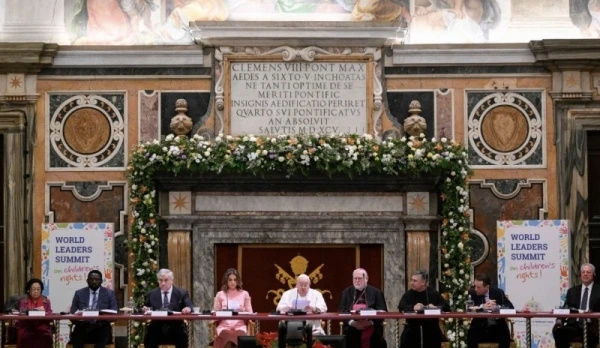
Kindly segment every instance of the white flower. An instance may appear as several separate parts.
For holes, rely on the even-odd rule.
[[[463,227],[459,227],[458,229],[461,233],[464,229]]]
[[[133,191],[137,190],[137,185],[135,184],[134,183],[131,187],[131,188]]]
[[[245,142],[246,142],[250,139],[246,136],[244,136],[242,140]]]
[[[174,134],[170,134],[166,136],[165,139],[167,141],[172,141],[174,138]]]
[[[268,154],[268,151],[267,150],[263,150],[262,153],[263,157],[264,156]]]
[[[142,276],[145,272],[145,270],[143,269],[137,269],[137,274],[138,276]]]
[[[442,143],[446,143],[447,142],[447,138],[443,137],[442,136],[441,141]]]
[[[459,249],[463,249],[464,246],[462,242],[459,242],[457,245],[457,246]]]
[[[227,135],[226,138],[227,141],[229,141],[233,140],[233,137],[231,135]]]
[[[425,138],[425,134],[424,133],[420,133],[419,136],[421,138]]]
[[[221,142],[222,140],[222,138],[220,137],[216,137],[215,140],[215,142]]]
[[[272,144],[275,144],[277,140],[275,139],[277,138],[272,138],[271,141]]]
[[[282,156],[279,156],[278,159],[279,162],[282,162],[286,159]]]

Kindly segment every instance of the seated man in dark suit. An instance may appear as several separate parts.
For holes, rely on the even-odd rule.
[[[508,348],[510,345],[510,332],[506,320],[502,319],[485,319],[473,319],[467,335],[467,343],[469,348],[477,348],[479,343],[484,342],[497,342],[500,348]],[[490,286],[490,278],[486,275],[478,275],[475,279],[474,286],[469,292],[469,296],[473,300],[475,305],[486,311],[495,311],[501,307],[514,309],[513,305],[507,298],[503,290]]]
[[[568,289],[565,302],[563,307],[573,309],[596,312],[600,311],[600,286],[595,286],[594,280],[595,272],[595,266],[589,263],[581,265],[580,271],[581,271],[580,277],[582,284]],[[562,348],[569,347],[571,341],[576,337],[583,337],[583,321],[574,319],[564,320],[558,319],[552,331],[555,341],[556,348]],[[588,347],[594,347],[598,344],[597,323],[593,324],[588,324]]]
[[[148,292],[143,310],[167,310],[187,314],[191,313],[191,309],[193,305],[186,290],[172,286],[174,278],[173,272],[167,269],[161,269],[157,275],[159,287],[155,288]],[[144,341],[145,348],[156,348],[161,344],[174,344],[178,348],[188,348],[188,332],[187,328],[182,320],[172,321],[168,321],[152,320],[147,329]]]
[[[71,304],[70,312],[73,314],[77,311],[82,311],[88,309],[96,310],[100,311],[106,309],[117,311],[118,307],[116,297],[114,291],[101,286],[103,274],[97,270],[93,270],[88,273],[87,282],[89,286],[76,291]],[[70,341],[74,348],[83,348],[85,343],[93,343],[95,348],[99,348],[104,347],[111,342],[112,338],[111,326],[109,321],[92,320],[88,321],[81,320],[76,322],[70,338]]]

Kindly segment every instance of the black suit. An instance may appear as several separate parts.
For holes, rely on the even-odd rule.
[[[569,319],[568,321],[555,324],[552,332],[556,343],[556,348],[568,347],[571,340],[576,337],[583,337],[583,323],[575,319]],[[570,288],[567,292],[564,308],[579,309],[581,304],[582,291],[583,287],[582,285],[577,285],[577,286]],[[588,306],[589,310],[593,312],[600,312],[600,284],[594,284],[592,285]],[[595,320],[587,325],[588,331],[588,345],[595,348],[598,342],[597,322]]]
[[[387,306],[383,294],[379,289],[369,285],[366,286],[365,291],[366,304],[369,309],[383,310],[387,312]],[[388,347],[383,336],[383,320],[373,320],[374,327],[374,331],[370,339],[370,347],[375,348],[383,348]],[[343,331],[347,338],[347,347],[350,348],[360,347],[360,344],[362,331],[356,329],[350,326],[347,320],[343,324]],[[357,290],[353,285],[343,290],[339,306],[339,311],[343,312],[352,310],[355,295]]]
[[[178,348],[188,348],[188,331],[183,321],[168,321],[152,320],[147,329],[144,341],[145,348],[155,348],[162,344],[174,344]],[[180,288],[172,287],[169,309],[173,311],[180,312],[186,307],[191,309],[193,305],[186,290]],[[145,302],[145,306],[153,310],[160,310],[163,306],[163,294],[160,288],[155,288],[148,293]]]
[[[76,348],[82,348],[85,343],[93,343],[96,348],[103,347],[111,342],[112,338],[112,333],[109,321],[77,321],[70,338],[71,344]],[[117,300],[114,291],[101,286],[98,288],[97,309],[99,310],[108,309],[116,311],[118,310]],[[70,312],[74,313],[79,310],[83,310],[90,307],[90,288],[86,287],[76,291],[71,304]]]
[[[506,319],[495,319],[491,320],[485,319],[473,319],[467,334],[467,343],[469,348],[474,348],[478,347],[478,343],[485,342],[495,342],[499,343],[499,348],[508,348],[510,345],[510,333]],[[489,300],[495,300],[497,306],[514,309],[513,305],[502,290],[489,286]],[[478,306],[485,304],[485,296],[478,296],[473,288],[469,292],[469,297],[473,300],[475,305]]]

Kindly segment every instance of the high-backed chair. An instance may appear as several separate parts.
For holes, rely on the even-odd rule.
[[[2,329],[3,331],[3,341],[5,342],[1,342],[0,346],[4,348],[17,348],[17,330],[15,326],[16,320],[9,320],[5,321]],[[50,325],[52,328],[53,343],[58,341],[58,330],[56,330],[55,322],[51,322]]]
[[[217,334],[216,333],[216,329],[218,325],[218,321],[216,320],[208,323],[209,329],[209,347],[213,347]],[[247,335],[250,336],[255,336],[256,334],[256,324],[253,320],[249,320],[247,324]],[[235,320],[234,316],[233,319],[230,320]]]

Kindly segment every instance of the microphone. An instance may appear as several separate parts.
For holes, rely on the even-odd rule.
[[[297,294],[294,305],[294,310],[295,312],[298,308],[297,307],[297,303],[299,295],[299,291],[297,288]]]
[[[288,313],[288,315],[305,315],[308,313],[302,309],[297,308],[298,305],[299,289],[295,289],[297,290],[297,295],[293,307]]]

